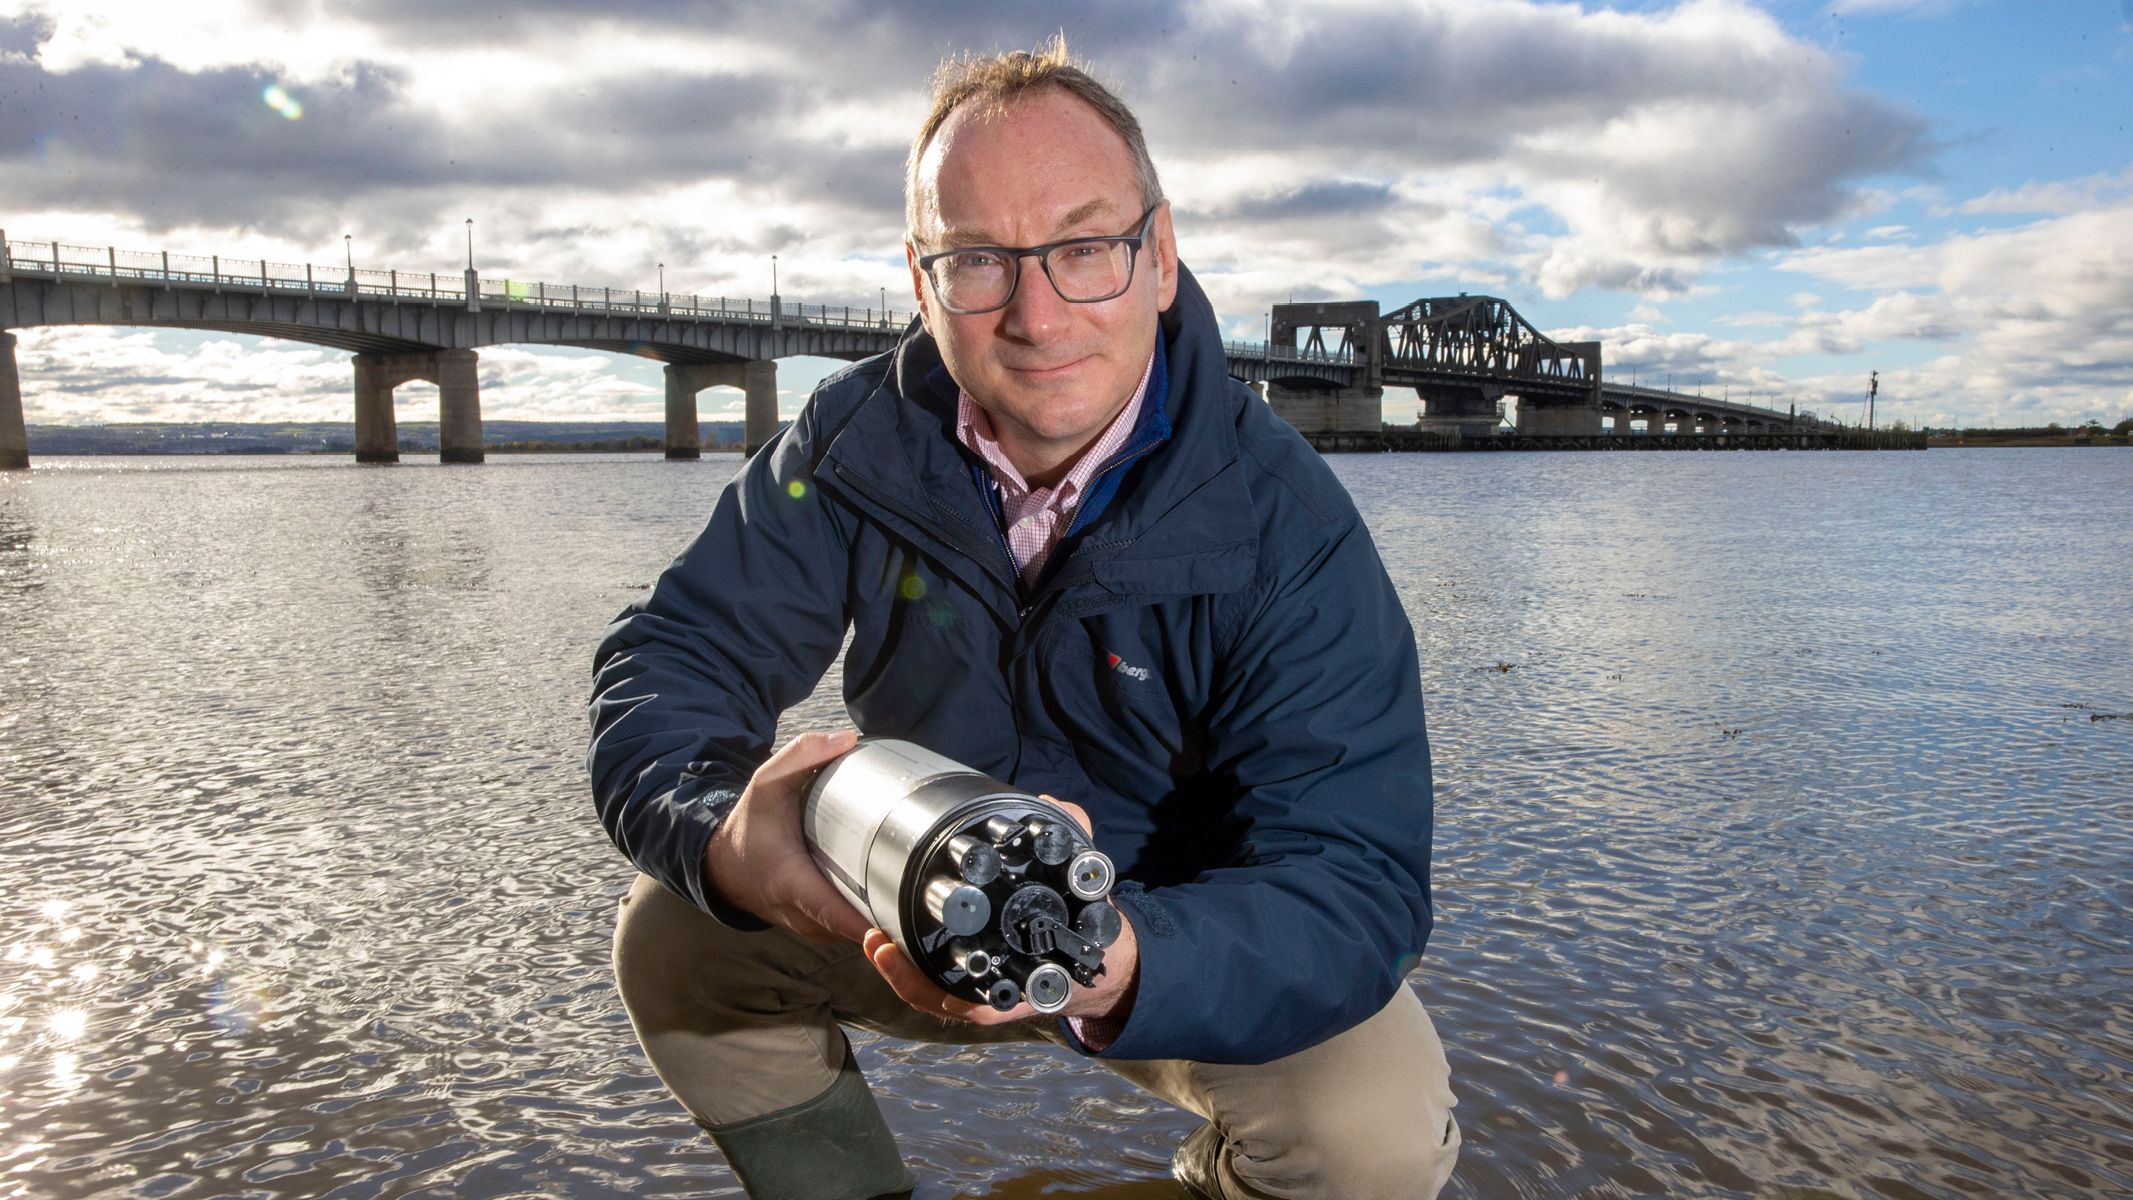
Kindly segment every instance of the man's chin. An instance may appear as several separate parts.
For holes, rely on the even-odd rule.
[[[1008,412],[1031,433],[1047,441],[1069,441],[1082,439],[1094,433],[1107,423],[1107,416],[1101,407],[1082,407],[1088,398],[1085,394],[1051,395],[1025,393],[1017,396]]]

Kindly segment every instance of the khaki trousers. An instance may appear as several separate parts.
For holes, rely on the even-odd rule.
[[[1062,1041],[1051,1018],[982,1027],[921,1013],[899,999],[853,943],[816,946],[782,929],[750,933],[723,926],[641,874],[623,902],[615,938],[615,970],[623,1000],[640,1042],[660,1077],[700,1125],[723,1126],[801,1104],[826,1092],[846,1058],[843,1024],[910,1041],[955,1044]],[[1320,1045],[1263,1065],[1241,1066],[1173,1060],[1097,1061],[1143,1089],[1212,1123],[1223,1140],[1217,1169],[1225,1200],[1427,1200],[1448,1180],[1460,1146],[1446,1058],[1427,1012],[1411,990],[1402,986],[1380,1013]]]

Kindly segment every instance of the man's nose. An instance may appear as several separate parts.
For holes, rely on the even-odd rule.
[[[1069,303],[1061,297],[1039,259],[1032,255],[1022,260],[1021,274],[1014,295],[1003,312],[1002,332],[1011,338],[1041,345],[1066,329],[1071,319]]]

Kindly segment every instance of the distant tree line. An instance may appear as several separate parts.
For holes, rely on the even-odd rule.
[[[2116,442],[2133,441],[2133,417],[2107,428],[2099,421],[2093,419],[2070,428],[2054,422],[2041,427],[1987,428],[1981,427],[1952,431],[1958,441],[1984,443],[2056,442],[2092,443],[2101,440]]]
[[[601,453],[658,451],[664,448],[664,438],[638,435],[626,438],[582,441],[525,440],[485,444],[485,451],[493,453]],[[745,448],[741,443],[723,442],[712,444],[707,440],[702,448],[706,451],[740,451]]]

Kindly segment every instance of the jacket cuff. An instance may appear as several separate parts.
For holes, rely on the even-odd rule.
[[[716,891],[705,873],[703,851],[711,837],[741,799],[742,789],[730,787],[710,787],[693,797],[686,796],[692,781],[685,781],[675,792],[675,802],[695,804],[701,812],[700,837],[689,839],[694,852],[692,862],[682,865],[681,879],[686,886],[680,891],[684,899],[722,924],[744,932],[759,932],[773,928],[768,922],[732,904]]]
[[[1055,1021],[1062,1038],[1070,1049],[1087,1056],[1102,1057],[1124,1036],[1138,1002],[1141,978],[1138,968],[1125,994],[1111,1012],[1099,1017],[1084,1018],[1056,1017]],[[1121,894],[1136,894],[1143,889],[1139,883],[1130,881],[1121,884],[1113,894],[1114,900],[1122,898]],[[1135,933],[1145,947],[1145,932],[1136,925]],[[1134,920],[1124,905],[1118,908],[1126,920]]]

